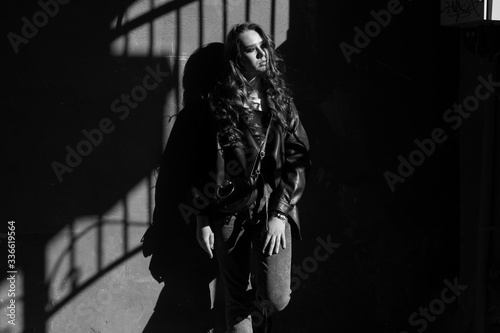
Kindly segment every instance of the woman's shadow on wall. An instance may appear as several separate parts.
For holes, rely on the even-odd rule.
[[[209,332],[224,332],[224,303],[216,258],[210,259],[197,243],[195,235],[196,227],[195,215],[189,210],[181,209],[188,198],[186,184],[200,173],[200,163],[206,160],[208,137],[208,113],[205,105],[207,96],[215,84],[217,74],[221,71],[223,60],[223,43],[210,43],[196,50],[190,57],[185,66],[183,80],[183,108],[177,115],[161,159],[155,190],[155,207],[152,225],[143,239],[143,254],[151,259],[149,269],[154,278],[159,282],[164,284],[154,311],[143,333],[178,332],[188,333]]]

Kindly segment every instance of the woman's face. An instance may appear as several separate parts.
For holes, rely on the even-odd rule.
[[[253,30],[247,30],[240,34],[239,37],[241,44],[240,54],[241,64],[244,69],[244,74],[247,79],[250,80],[263,73],[267,70],[268,52],[267,46],[258,33]]]

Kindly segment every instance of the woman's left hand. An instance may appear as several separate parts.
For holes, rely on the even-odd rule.
[[[268,230],[264,233],[265,240],[263,250],[264,254],[266,251],[267,246],[268,248],[268,254],[271,255],[279,253],[280,245],[284,249],[286,249],[286,244],[285,227],[287,222],[286,220],[282,220],[274,216],[269,218],[268,226]]]

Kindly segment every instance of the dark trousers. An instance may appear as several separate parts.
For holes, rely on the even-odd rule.
[[[286,221],[286,250],[280,249],[279,253],[270,256],[263,252],[265,238],[263,237],[267,224],[265,211],[255,218],[243,217],[233,217],[214,226],[216,256],[217,256],[222,277],[225,285],[226,303],[226,317],[228,332],[235,333],[269,332],[270,318],[286,307],[290,300],[291,258],[291,232],[290,225]]]

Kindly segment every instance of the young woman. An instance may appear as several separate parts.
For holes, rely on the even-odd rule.
[[[192,200],[197,208],[203,208],[197,216],[197,241],[210,256],[216,255],[226,290],[226,318],[229,332],[244,332],[269,331],[271,316],[285,308],[290,301],[291,257],[291,237],[301,239],[297,204],[304,190],[307,173],[310,165],[308,140],[284,77],[281,59],[275,50],[273,40],[255,23],[244,23],[234,26],[228,33],[225,44],[225,62],[222,74],[210,99],[210,119],[209,124],[211,136],[204,144],[214,142],[204,154],[211,161],[205,161],[208,167],[199,178]],[[236,213],[224,213],[210,205],[203,205],[210,193],[214,193],[212,185],[220,185],[241,177],[249,177],[262,146],[266,149],[261,160],[256,185],[256,197],[249,207]]]

